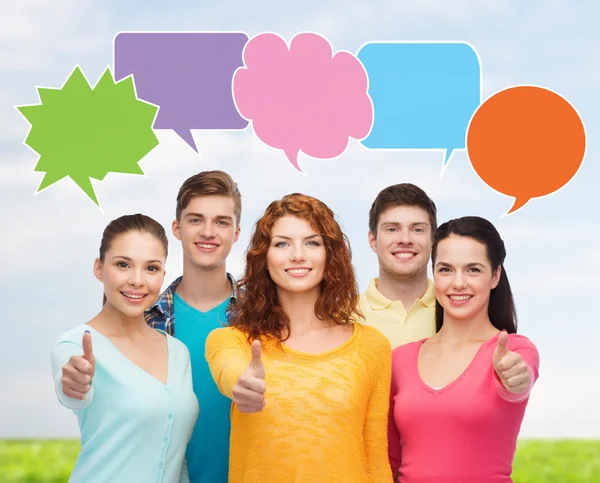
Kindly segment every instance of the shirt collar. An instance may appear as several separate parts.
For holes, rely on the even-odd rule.
[[[378,276],[369,281],[368,287],[365,293],[367,301],[373,310],[378,310],[385,309],[391,305],[393,301],[384,296],[378,289],[377,286]],[[428,278],[428,286],[426,291],[421,298],[417,299],[416,303],[420,303],[427,307],[435,307],[436,298],[435,298],[434,283]]]
[[[174,297],[177,287],[181,283],[183,276],[178,276],[159,297],[150,309],[155,308],[164,315],[171,314],[173,313],[174,301]],[[239,291],[236,280],[230,273],[227,273],[227,278],[233,288],[230,295],[230,302],[235,302],[239,297]]]

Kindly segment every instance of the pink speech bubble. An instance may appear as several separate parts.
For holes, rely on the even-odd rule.
[[[233,79],[233,89],[234,101],[240,115],[252,123],[256,135],[267,145],[282,150],[295,168],[300,171],[298,156],[300,151],[315,158],[328,159],[341,155],[347,148],[350,137],[360,140],[368,135],[373,123],[373,105],[368,93],[368,76],[361,62],[352,53],[340,51],[333,55],[332,47],[327,39],[315,33],[300,33],[293,38],[289,48],[284,40],[276,34],[264,33],[254,37],[245,45],[243,53],[244,66],[236,70]]]

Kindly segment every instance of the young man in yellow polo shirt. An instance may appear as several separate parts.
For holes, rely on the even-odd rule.
[[[361,294],[360,306],[365,318],[364,323],[377,328],[388,337],[393,348],[409,342],[432,336],[435,332],[435,298],[432,281],[428,278],[427,269],[431,254],[433,238],[437,224],[437,210],[435,204],[422,189],[412,184],[404,183],[387,187],[379,193],[373,203],[369,213],[369,244],[378,257],[379,269],[379,276],[372,279],[366,291]]]

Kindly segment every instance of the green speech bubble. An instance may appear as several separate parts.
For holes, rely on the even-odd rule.
[[[77,65],[61,89],[37,88],[41,104],[16,107],[32,126],[24,143],[41,156],[34,171],[46,173],[37,190],[39,192],[66,177],[70,177],[95,204],[99,204],[90,179],[102,180],[110,172],[132,174],[145,174],[137,163],[160,143],[152,129],[158,109],[156,105],[137,99],[132,75],[116,83],[109,66],[93,89]]]

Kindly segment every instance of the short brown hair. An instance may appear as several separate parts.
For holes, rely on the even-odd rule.
[[[406,183],[402,183],[387,187],[379,193],[373,203],[369,212],[369,229],[376,239],[377,233],[377,227],[381,214],[390,207],[401,206],[417,206],[423,208],[428,214],[431,227],[432,239],[434,235],[437,227],[437,211],[436,206],[432,199],[420,188],[414,184]]]
[[[176,218],[179,222],[183,210],[189,205],[191,199],[199,196],[218,195],[230,197],[234,200],[234,209],[236,217],[236,225],[240,224],[242,205],[241,195],[237,186],[229,174],[219,170],[214,170],[210,171],[204,171],[190,177],[182,185],[177,196],[176,213]]]

